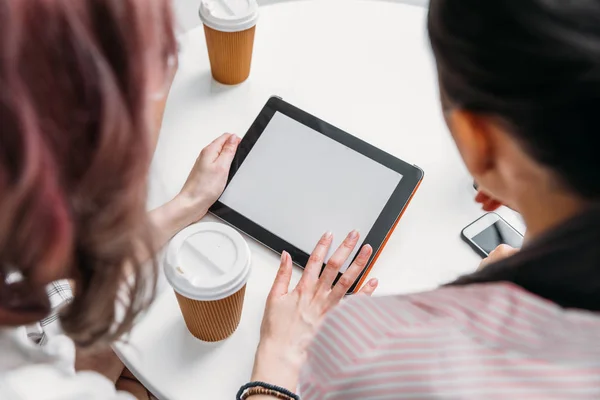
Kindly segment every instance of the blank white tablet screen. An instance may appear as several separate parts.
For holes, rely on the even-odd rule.
[[[310,254],[321,236],[329,230],[334,234],[334,242],[327,259],[351,230],[356,229],[361,233],[360,245],[373,226],[401,179],[402,175],[294,120],[281,113],[276,112],[220,198],[222,203],[306,253]],[[341,271],[346,270],[360,246],[358,245]]]

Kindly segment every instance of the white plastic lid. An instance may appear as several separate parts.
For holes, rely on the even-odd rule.
[[[165,266],[165,272],[167,279],[175,291],[188,298],[203,301],[220,300],[237,292],[246,284],[250,272],[251,254],[248,245],[242,236],[235,230],[227,225],[216,223],[199,223],[185,229],[175,236],[168,247]]]
[[[199,11],[200,18],[205,25],[216,30],[224,32],[236,32],[246,30],[251,28],[256,24],[258,17],[258,5],[256,0],[201,0]]]

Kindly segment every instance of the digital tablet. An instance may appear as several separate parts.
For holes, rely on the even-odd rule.
[[[361,236],[359,243],[340,272],[344,273],[364,243],[373,247],[373,255],[349,292],[354,292],[360,287],[417,189],[423,177],[422,170],[387,153],[276,97],[272,97],[268,101],[240,143],[232,165],[227,186],[219,200],[210,210],[216,216],[278,253],[289,251],[294,263],[302,267],[307,263],[310,254],[323,233],[330,231],[335,236],[328,258],[351,230],[357,229]]]

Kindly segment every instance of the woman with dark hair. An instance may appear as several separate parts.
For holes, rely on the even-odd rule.
[[[488,210],[504,202],[520,212],[528,227],[526,243],[520,252],[499,248],[485,268],[435,291],[405,296],[370,298],[357,296],[327,314],[327,297],[313,278],[287,294],[291,264],[287,257],[282,257],[281,272],[269,298],[251,383],[241,390],[242,398],[258,399],[291,398],[298,385],[304,399],[555,399],[600,399],[600,190],[600,113],[600,0],[529,0],[431,0],[428,21],[430,40],[437,63],[442,106],[449,129],[468,169],[486,193],[478,196]]]

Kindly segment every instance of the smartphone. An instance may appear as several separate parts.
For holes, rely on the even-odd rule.
[[[520,233],[499,215],[496,213],[492,212],[486,214],[463,229],[461,236],[474,250],[484,258],[488,256],[490,252],[500,245],[505,244],[515,248],[521,248],[523,241],[523,235]]]

